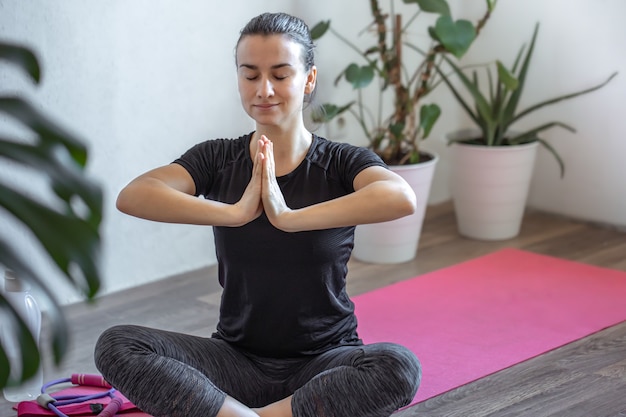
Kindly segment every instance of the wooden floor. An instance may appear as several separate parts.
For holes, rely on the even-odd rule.
[[[432,416],[460,417],[503,416],[626,417],[626,322],[618,325],[398,412],[395,417]],[[526,215],[521,233],[517,238],[499,242],[485,242],[466,239],[458,236],[451,204],[446,204],[428,207],[417,258],[411,262],[395,265],[375,265],[351,260],[348,289],[352,296],[418,275],[490,253],[504,247],[512,247],[609,268],[626,271],[626,232],[583,223],[531,210]],[[92,350],[96,339],[102,330],[116,323],[135,323],[202,335],[208,335],[216,325],[220,291],[216,281],[216,269],[212,267],[101,298],[96,305],[77,304],[66,308],[73,335],[72,347],[64,363],[58,368],[45,367],[45,379],[64,377],[73,372],[95,372],[92,356]],[[0,399],[0,417],[16,416],[8,403]]]

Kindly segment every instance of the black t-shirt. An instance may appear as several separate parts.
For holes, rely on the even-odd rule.
[[[274,357],[294,357],[319,353],[340,345],[357,345],[362,343],[357,334],[354,307],[346,292],[347,263],[353,247],[354,227],[287,233],[275,228],[263,213],[259,218],[241,227],[213,227],[219,272],[219,281],[223,288],[219,322],[214,336],[259,355]],[[353,180],[360,171],[371,166],[385,166],[378,156],[366,149],[343,143],[338,143],[313,135],[312,144],[303,162],[292,172],[277,179],[287,205],[293,210],[353,193]],[[213,200],[231,204],[239,201],[250,180],[253,165],[249,150],[250,134],[234,139],[219,139],[206,141],[193,147],[174,162],[185,167],[194,179],[197,195]]]

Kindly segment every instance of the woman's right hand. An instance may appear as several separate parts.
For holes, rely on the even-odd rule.
[[[241,198],[234,206],[240,212],[239,216],[241,217],[243,224],[246,224],[260,216],[263,210],[262,199],[262,156],[257,153],[253,160],[253,168],[250,181]]]

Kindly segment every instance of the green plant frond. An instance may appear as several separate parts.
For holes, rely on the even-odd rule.
[[[23,279],[37,289],[42,298],[40,300],[44,304],[48,306],[46,313],[52,326],[51,333],[52,350],[55,363],[59,364],[68,347],[69,335],[65,318],[61,309],[48,287],[44,285],[42,281],[29,265],[29,262],[15,252],[4,240],[0,239],[0,264],[13,271]],[[13,307],[6,307],[11,309]]]
[[[522,92],[523,92],[528,69],[530,65],[530,61],[534,50],[539,28],[539,23],[537,23],[534,30],[528,50],[523,60],[519,73],[517,73],[518,85],[517,89],[514,90],[509,99],[505,113],[510,120],[513,120]]]
[[[421,10],[425,12],[432,13],[449,16],[451,13],[448,3],[444,0],[403,0],[405,4],[416,3]]]
[[[434,33],[437,39],[444,47],[448,51],[456,57],[461,58],[469,48],[476,36],[476,31],[472,23],[466,20],[461,20],[453,21],[450,16],[442,15],[437,20],[434,29]]]
[[[517,54],[512,67],[512,72],[514,75],[517,71],[518,66],[521,60],[526,47],[525,43],[520,49]]]
[[[57,195],[66,202],[70,203],[72,199],[76,197],[80,199],[88,209],[85,218],[92,226],[96,227],[100,224],[102,217],[103,196],[100,188],[86,177],[81,168],[77,165],[64,163],[57,155],[56,148],[40,142],[33,145],[13,142],[0,137],[0,156],[22,164],[26,167],[42,172],[51,180],[53,189]]]
[[[317,123],[324,123],[329,122],[349,109],[356,101],[353,101],[341,107],[331,103],[325,103],[320,106],[312,110],[311,116],[312,120]]]
[[[601,83],[589,88],[583,90],[568,94],[557,97],[552,99],[543,101],[527,108],[519,113],[513,118],[512,118],[511,122],[516,121],[536,110],[545,106],[551,105],[561,101],[566,100],[592,92],[597,90],[603,87],[609,83],[618,73],[614,71],[606,80]]]
[[[516,90],[519,86],[519,82],[517,78],[498,60],[496,64],[498,75],[498,80],[507,90],[512,91]]]
[[[87,159],[87,151],[85,146],[78,139],[45,116],[26,101],[18,97],[0,97],[0,111],[9,115],[38,134],[42,141],[53,144],[59,144],[66,148],[73,160],[81,166],[85,166]]]
[[[310,31],[310,33],[312,40],[316,40],[320,38],[329,30],[331,21],[329,20],[324,20],[326,21],[321,21],[314,26]]]
[[[41,69],[37,58],[33,51],[27,48],[17,45],[1,42],[0,43],[0,59],[4,60],[16,66],[28,74],[32,78],[35,83],[39,83],[41,79]]]
[[[6,353],[5,353],[4,349],[0,344],[0,387],[4,387],[7,386],[10,374],[10,363]],[[1,293],[0,296],[1,298]]]
[[[556,150],[546,141],[540,138],[537,138],[541,145],[545,147],[554,157],[559,165],[560,177],[563,178],[565,174],[565,167],[564,163],[562,159]]]
[[[42,245],[46,251],[72,284],[80,288],[88,298],[93,298],[99,289],[100,283],[99,269],[100,239],[98,230],[84,220],[72,214],[70,210],[65,213],[60,213],[40,203],[25,196],[5,185],[0,184],[0,205],[32,231],[34,235]],[[79,267],[81,276],[72,270],[73,266]]]
[[[26,324],[16,311],[0,293],[0,311],[7,321],[3,322],[4,331],[10,331],[12,340],[17,341],[21,355],[20,366],[19,365],[20,373],[17,375],[14,374],[15,379],[6,381],[6,385],[13,386],[18,386],[26,380],[35,375],[40,365],[40,355],[38,346],[34,338]],[[6,358],[4,347],[0,345],[0,349]],[[1,374],[0,378],[4,378]]]
[[[487,8],[489,12],[493,12],[497,3],[497,0],[486,0],[487,6]]]
[[[360,66],[353,63],[348,66],[345,72],[345,77],[348,82],[352,85],[354,89],[361,89],[367,87],[373,80],[375,75],[374,70],[371,65]]]
[[[443,72],[439,66],[436,67],[436,69],[443,81],[448,87],[462,107],[465,110],[469,117],[473,119],[475,123],[480,124],[478,112],[474,112],[468,103],[450,81],[448,76]],[[453,65],[453,67],[455,74],[462,74],[464,78],[465,76],[459,68]]]
[[[490,123],[492,122],[492,111],[491,106],[488,100],[483,95],[475,83],[470,80],[459,67],[446,57],[448,64],[452,67],[459,78],[471,95],[476,105],[477,112],[482,118]]]
[[[425,140],[429,135],[436,122],[441,114],[441,108],[436,104],[432,103],[432,104],[423,105],[420,110],[420,127],[423,133],[422,136]]]

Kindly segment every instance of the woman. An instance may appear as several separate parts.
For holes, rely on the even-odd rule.
[[[317,71],[313,61],[313,46],[307,26],[294,16],[279,13],[260,15],[246,24],[235,49],[239,91],[243,107],[256,124],[256,131],[233,140],[210,140],[196,145],[171,164],[151,170],[132,181],[121,191],[116,205],[122,212],[148,220],[213,226],[219,269],[219,280],[223,290],[218,327],[210,339],[134,326],[117,326],[102,333],[95,350],[96,364],[106,379],[144,411],[156,416],[327,416],[385,416],[410,402],[417,390],[421,374],[419,362],[406,348],[390,343],[364,345],[357,335],[353,304],[346,293],[345,280],[356,224],[386,221],[410,214],[415,210],[415,195],[402,179],[387,169],[380,159],[367,149],[325,140],[306,130],[303,120],[303,105],[315,90]]]

